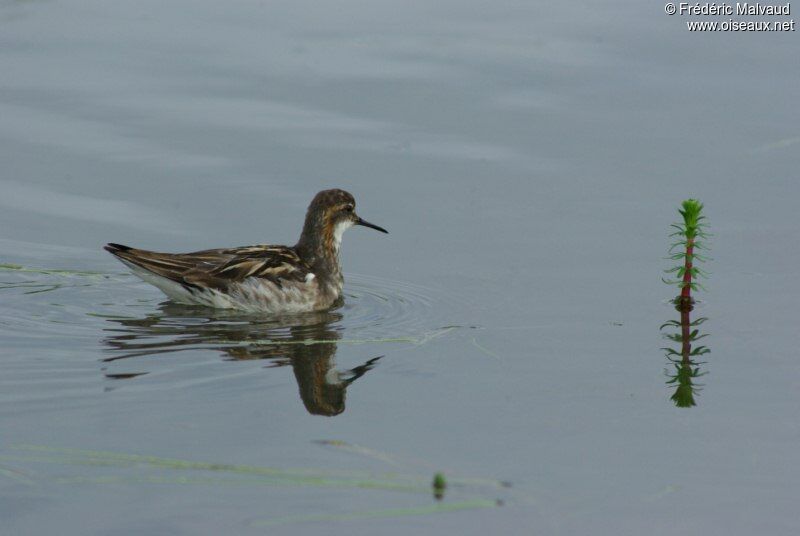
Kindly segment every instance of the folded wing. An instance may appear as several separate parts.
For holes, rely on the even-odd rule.
[[[232,284],[244,281],[249,278],[259,278],[271,281],[280,287],[283,283],[291,281],[304,282],[311,269],[299,257],[293,248],[282,246],[251,246],[235,248],[207,250],[197,252],[177,254],[161,253],[137,249],[117,244],[109,244],[104,248],[125,262],[167,279],[188,287],[211,288],[225,291]]]

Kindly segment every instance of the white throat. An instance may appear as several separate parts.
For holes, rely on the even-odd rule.
[[[354,222],[347,220],[337,223],[334,228],[333,235],[334,246],[338,252],[341,243],[342,236],[346,230],[353,226]]]

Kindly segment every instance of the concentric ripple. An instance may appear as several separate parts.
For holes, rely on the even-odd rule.
[[[158,374],[161,386],[174,386],[183,381],[206,381],[227,373],[218,368],[221,360],[269,360],[272,366],[294,364],[310,358],[333,367],[335,353],[346,345],[418,345],[455,329],[445,320],[453,300],[433,289],[379,277],[347,274],[343,304],[330,311],[276,317],[183,305],[168,301],[159,291],[130,274],[70,271],[15,265],[0,266],[0,290],[6,307],[0,308],[0,332],[8,348],[24,349],[25,355],[42,355],[34,367],[30,356],[5,363],[10,376],[5,380],[35,383],[43,370],[75,369],[72,389],[76,393],[95,388],[98,368],[107,380],[131,379],[144,375]],[[370,362],[354,369],[362,375],[385,350],[368,350]],[[45,399],[65,394],[52,391],[39,393]],[[84,374],[92,368],[94,380]],[[344,355],[364,354],[364,350]]]
[[[356,275],[348,275],[345,287],[345,303],[341,310],[343,314],[342,325],[360,333],[375,336],[421,336],[427,331],[436,327],[430,325],[431,312],[437,303],[441,303],[445,300],[437,291],[417,285],[372,276]]]
[[[200,348],[221,350],[238,348],[237,354],[245,353],[244,347],[258,353],[271,346],[293,344],[307,345],[334,342],[340,344],[355,344],[388,342],[418,344],[452,328],[436,321],[434,311],[438,301],[436,292],[416,285],[373,277],[350,275],[347,281],[343,304],[329,311],[281,316],[255,314],[182,305],[166,301],[138,316],[132,315],[131,307],[136,304],[108,307],[105,312],[92,314],[107,321],[104,331],[112,335],[106,338],[109,350],[126,352],[138,355]],[[135,288],[138,294],[158,292],[132,277],[125,285],[128,296]]]

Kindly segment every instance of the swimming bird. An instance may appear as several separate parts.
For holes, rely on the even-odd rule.
[[[309,205],[300,239],[295,246],[261,245],[206,250],[189,253],[161,253],[110,243],[104,247],[130,268],[135,275],[158,288],[176,302],[255,312],[278,313],[299,313],[328,309],[340,301],[344,282],[339,255],[343,232],[354,225],[369,227],[384,233],[388,231],[357,216],[354,197],[344,190],[332,189],[319,192]]]

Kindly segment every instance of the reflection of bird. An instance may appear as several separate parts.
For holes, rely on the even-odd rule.
[[[371,369],[382,356],[373,358],[361,365],[345,372],[334,369],[334,357],[336,349],[336,343],[326,343],[308,346],[300,345],[293,349],[291,361],[298,385],[301,398],[308,412],[317,415],[334,416],[343,412],[345,408],[346,389],[350,384]],[[326,349],[311,349],[315,346],[330,346]],[[320,357],[329,352],[330,357]]]
[[[125,352],[103,359],[106,363],[138,357],[188,349],[206,348],[221,351],[232,360],[266,359],[272,363],[271,367],[292,366],[302,400],[308,412],[317,415],[334,416],[344,412],[347,386],[373,368],[382,356],[373,358],[354,368],[344,371],[335,368],[335,356],[340,335],[332,325],[343,317],[337,312],[306,313],[280,318],[257,318],[227,314],[212,319],[204,315],[208,310],[166,303],[162,307],[162,314],[149,316],[141,319],[109,319],[125,328],[103,341],[116,352]],[[105,373],[107,377],[117,379],[133,378],[143,372],[118,374]]]
[[[181,254],[160,253],[136,249],[117,244],[108,244],[104,248],[132,269],[137,276],[159,288],[169,297],[178,302],[224,308],[273,313],[293,313],[324,310],[334,305],[341,296],[343,281],[339,257],[339,248],[344,231],[354,225],[361,225],[387,233],[385,229],[365,221],[356,215],[354,197],[341,189],[319,191],[309,206],[300,240],[294,247],[263,245],[210,250]]]

